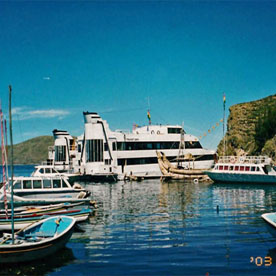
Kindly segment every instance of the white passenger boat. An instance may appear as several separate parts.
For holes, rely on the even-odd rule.
[[[115,131],[111,131],[107,122],[100,117],[97,113],[91,112],[84,112],[85,130],[83,135],[79,136],[76,141],[68,132],[59,130],[54,130],[55,146],[49,149],[49,156],[47,163],[53,165],[58,171],[62,171],[72,169],[76,172],[80,172],[84,176],[90,176],[102,178],[115,178],[117,174],[119,179],[124,179],[125,176],[131,175],[145,178],[150,177],[160,177],[162,174],[159,167],[156,154],[156,150],[162,150],[172,164],[177,164],[176,160],[179,153],[179,148],[181,137],[182,127],[178,125],[151,125],[139,127],[135,127],[131,132]],[[185,133],[184,136],[185,145],[183,150],[183,154],[190,154],[195,158],[194,165],[194,169],[210,169],[214,164],[215,151],[206,149],[202,147],[197,137]],[[188,166],[189,162],[183,162],[182,166]]]
[[[49,165],[37,165],[39,166],[35,166],[35,170],[32,172],[31,176],[40,177],[51,177],[61,176],[65,175],[61,173],[56,170],[53,166]]]
[[[60,172],[52,165],[37,165],[39,166],[35,166],[35,170],[32,172],[31,176],[40,177],[63,177],[67,179],[70,184],[72,184],[76,181],[79,180],[80,174],[81,173]]]
[[[82,188],[79,184],[71,185],[66,178],[61,176],[51,177],[37,177],[32,176],[28,177],[14,177],[13,186],[13,190],[15,201],[21,198],[25,200],[39,200],[37,199],[46,200],[53,200],[70,201],[70,199],[79,199],[86,198],[90,193],[86,190]],[[0,200],[3,200],[3,187],[0,194]],[[7,191],[7,197],[9,197],[10,187]]]
[[[239,157],[235,156],[224,156],[220,157],[214,168],[210,171],[205,172],[214,182],[223,183],[250,183],[248,184],[261,183],[276,184],[276,172],[273,167],[271,163],[271,159],[266,156],[243,156]]]

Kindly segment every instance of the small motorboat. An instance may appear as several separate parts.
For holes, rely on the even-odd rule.
[[[267,223],[267,228],[269,232],[270,232],[273,237],[276,237],[276,213],[274,212],[272,213],[266,213],[261,215],[261,216]]]
[[[40,205],[55,204],[68,202],[73,203],[84,203],[89,204],[90,199],[89,198],[90,192],[83,188],[78,184],[71,185],[68,181],[66,177],[61,176],[49,177],[33,177],[35,176],[27,177],[22,177],[14,177],[13,186],[13,201],[15,206]],[[2,187],[0,191],[0,207],[4,200],[4,187]],[[11,186],[6,191],[6,197],[9,202],[11,198]]]
[[[39,166],[35,166],[35,170],[32,172],[31,176],[46,177],[55,177],[59,176],[64,177],[67,179],[70,184],[72,184],[76,181],[80,179],[81,179],[81,175],[78,171],[78,173],[68,172],[60,172],[52,165],[37,165]]]
[[[47,218],[38,222],[33,223],[27,227],[22,229],[15,234],[13,239],[11,234],[4,234],[0,241],[0,263],[14,263],[30,261],[42,258],[54,254],[58,250],[65,246],[72,235],[76,221],[73,217],[63,216],[56,216]]]
[[[273,167],[271,158],[264,156],[221,156],[213,169],[205,172],[214,182],[219,183],[228,183],[251,184],[276,184],[276,172]]]
[[[79,184],[72,185],[68,182],[67,178],[63,176],[58,176],[46,177],[36,176],[26,177],[20,176],[22,177],[14,177],[13,188],[14,195],[19,197],[39,199],[44,198],[42,199],[53,198],[83,198],[88,197],[90,193],[86,190],[82,188]]]

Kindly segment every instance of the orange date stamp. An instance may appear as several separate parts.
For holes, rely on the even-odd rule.
[[[250,262],[254,264],[259,267],[264,266],[271,266],[272,264],[272,258],[270,256],[262,257],[258,256],[256,257],[250,257]]]

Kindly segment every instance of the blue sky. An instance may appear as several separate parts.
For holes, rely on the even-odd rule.
[[[112,130],[118,129],[131,130],[133,123],[140,125],[147,124],[147,111],[149,102],[151,113],[152,123],[171,124],[183,124],[186,132],[200,136],[217,123],[223,116],[223,93],[226,93],[226,109],[232,105],[262,98],[274,94],[276,90],[276,2],[180,1],[117,1],[39,1],[35,2],[27,1],[4,2],[0,1],[0,96],[5,114],[8,110],[8,84],[13,86],[13,136],[16,143],[41,135],[51,135],[54,128],[67,130],[73,135],[80,135],[83,131],[83,111],[99,112],[102,117],[107,120]],[[201,140],[204,147],[215,148],[222,137],[221,125]]]

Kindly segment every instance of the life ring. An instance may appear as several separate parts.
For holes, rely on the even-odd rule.
[[[236,161],[234,156],[233,155],[230,159],[230,161],[233,165],[235,162]]]
[[[196,184],[198,184],[199,180],[196,178],[192,181]]]
[[[152,129],[151,134],[154,134],[154,130],[153,131]]]
[[[239,160],[240,163],[244,163],[245,159],[245,157],[240,157]]]
[[[160,134],[160,131],[158,129],[157,134]]]

